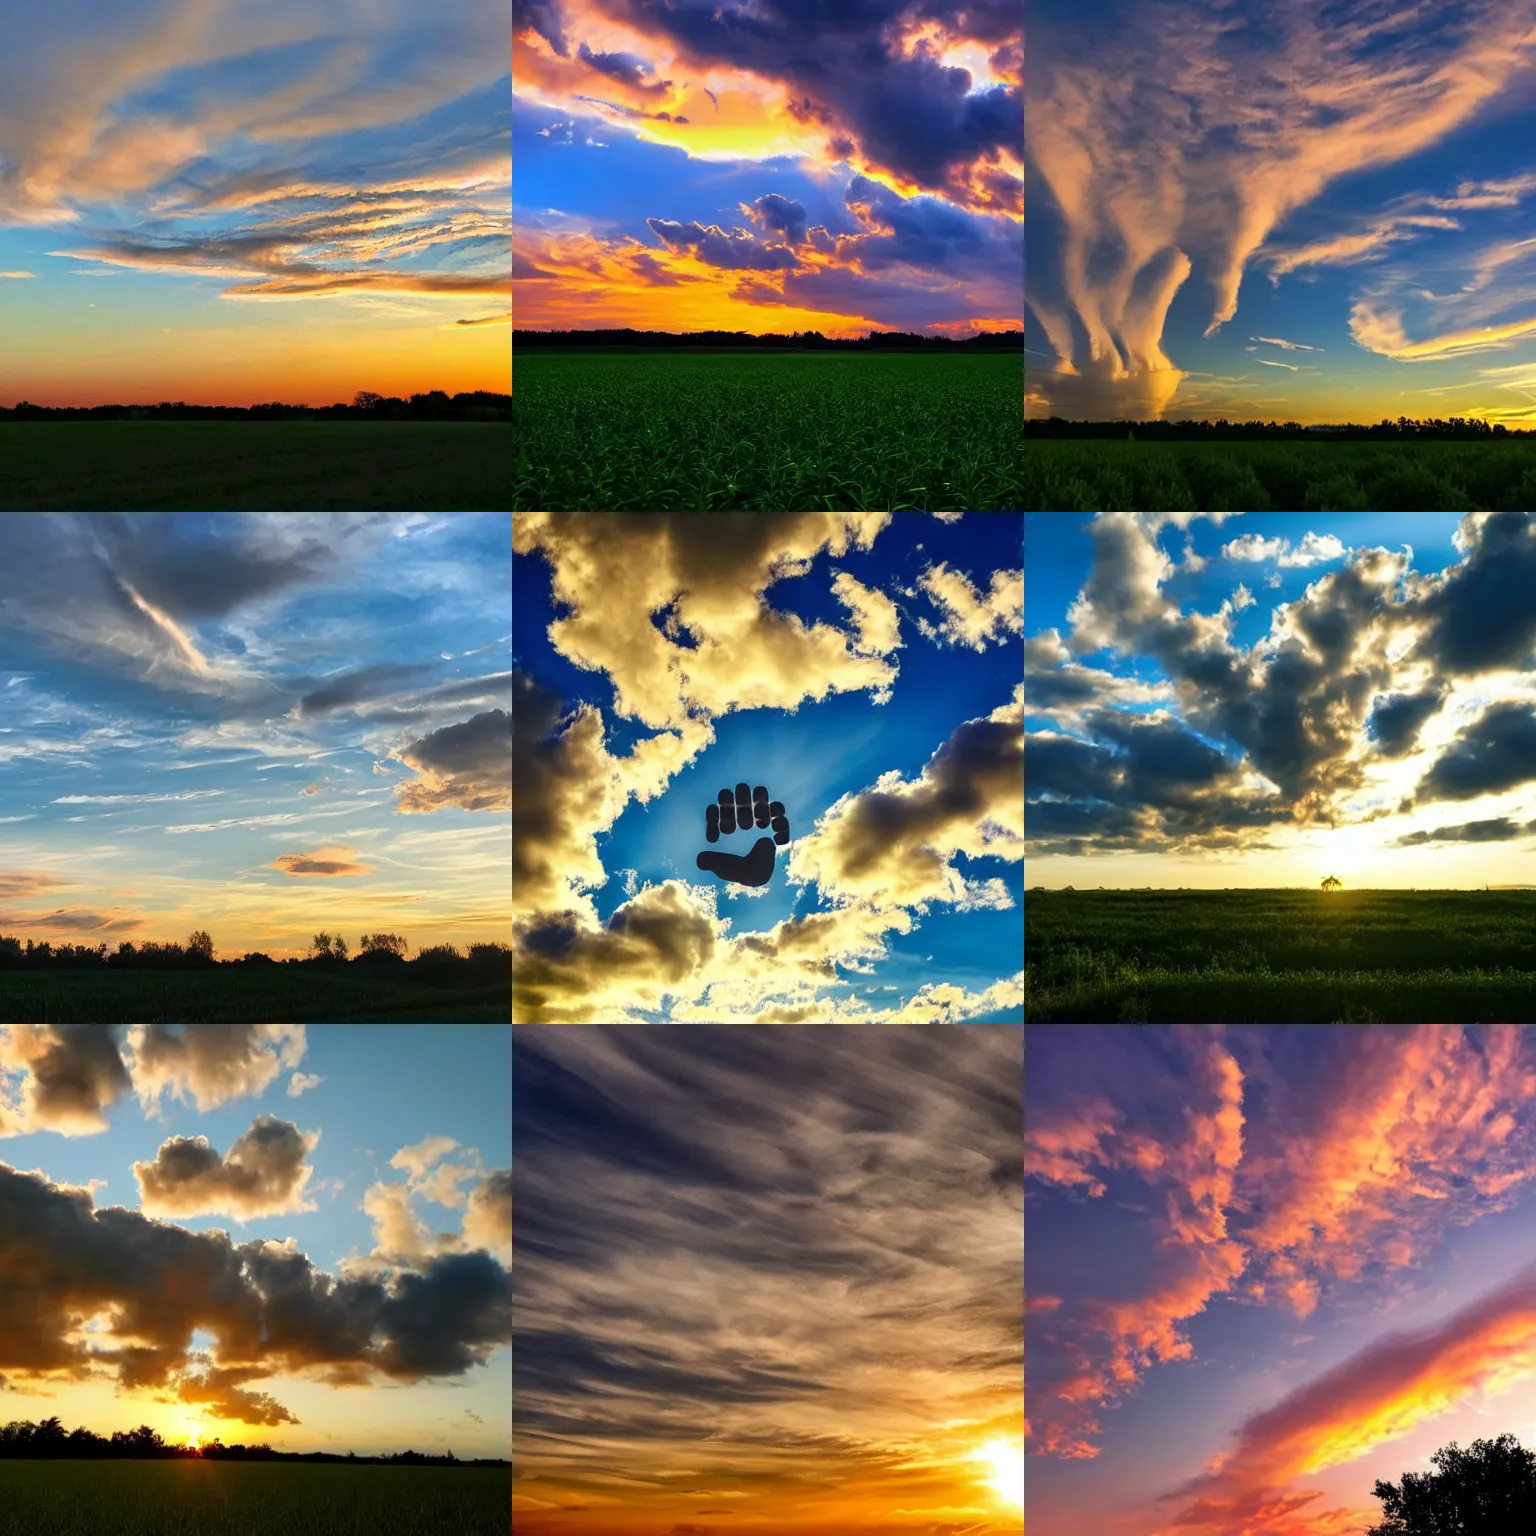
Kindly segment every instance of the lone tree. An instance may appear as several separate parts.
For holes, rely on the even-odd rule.
[[[1466,1452],[1453,1441],[1430,1457],[1436,1473],[1404,1473],[1400,1486],[1378,1480],[1372,1494],[1383,1503],[1384,1521],[1369,1531],[1366,1536],[1513,1536],[1536,1528],[1536,1453],[1522,1447],[1513,1435],[1505,1433],[1494,1440],[1477,1439]]]
[[[188,956],[193,958],[200,963],[211,963],[214,959],[214,948],[211,938],[205,930],[196,930],[188,938],[186,948]]]
[[[1330,875],[1323,880],[1321,884],[1322,890],[1326,892],[1338,890],[1342,888],[1342,883],[1337,877]]]

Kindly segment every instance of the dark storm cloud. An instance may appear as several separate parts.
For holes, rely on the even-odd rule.
[[[1528,512],[1469,513],[1462,521],[1460,537],[1467,550],[1463,560],[1446,571],[1419,602],[1417,611],[1430,622],[1417,644],[1416,654],[1448,675],[1474,675],[1496,669],[1530,667],[1536,639],[1536,516]]]
[[[591,67],[638,90],[659,93],[667,91],[672,85],[671,80],[662,80],[647,84],[644,78],[654,73],[653,67],[646,61],[633,54],[623,52],[605,53],[593,52],[584,41],[578,49],[578,56]]]
[[[5,1327],[0,1330],[0,1365],[10,1376],[59,1370],[78,1379],[113,1376],[123,1385],[166,1388],[187,1401],[207,1402],[216,1414],[257,1423],[275,1423],[288,1412],[265,1394],[240,1392],[242,1382],[275,1374],[325,1367],[361,1384],[381,1374],[399,1380],[462,1375],[510,1336],[510,1275],[484,1253],[444,1255],[388,1278],[334,1278],[316,1270],[291,1240],[235,1244],[220,1230],[197,1233],[116,1206],[95,1210],[90,1193],[0,1164],[0,1293],[6,1297]],[[210,1332],[216,1341],[207,1359],[189,1349],[194,1328]],[[80,1323],[111,1309],[111,1330],[83,1336]]]
[[[977,1420],[1018,1407],[1017,1353],[1023,1212],[1018,1203],[1022,1046],[1018,1029],[927,1026],[853,1032],[833,1025],[762,1031],[545,1027],[520,1028],[514,1041],[513,1108],[518,1308],[513,1361],[525,1492],[545,1476],[567,1477],[594,1448],[643,1441],[645,1458],[620,1470],[665,1481],[655,1458],[683,1441],[701,1495],[721,1477],[755,1477],[758,1445],[776,1446],[774,1477],[807,1475],[888,1453],[861,1439],[856,1415],[845,1436],[806,1435],[805,1405],[846,1395],[875,1412],[905,1399],[917,1374],[934,1417]]]
[[[799,245],[805,243],[807,236],[807,210],[800,202],[769,192],[755,199],[750,206],[752,219],[766,231],[777,235],[788,245]]]
[[[262,1114],[223,1156],[203,1137],[173,1137],[161,1144],[153,1161],[134,1162],[133,1171],[141,1191],[140,1208],[148,1216],[191,1216],[226,1214],[241,1220],[305,1209],[305,1188],[313,1170],[303,1161],[319,1140],[318,1133],[302,1133],[295,1124]]]
[[[1383,757],[1403,757],[1416,745],[1419,732],[1424,723],[1437,712],[1446,696],[1445,689],[1438,687],[1430,687],[1415,693],[1394,693],[1380,696],[1374,706],[1366,727]]]
[[[11,1107],[0,1097],[0,1136],[48,1129],[70,1135],[106,1130],[105,1113],[128,1088],[131,1080],[112,1030],[104,1025],[12,1025],[0,1034],[0,1072],[22,1072]]]
[[[441,728],[409,743],[395,755],[418,773],[418,777],[399,786],[397,805],[402,812],[429,812],[450,806],[477,812],[510,811],[512,743],[510,714],[498,709],[477,714],[467,721]]]
[[[716,225],[705,227],[693,220],[686,223],[649,216],[645,222],[657,236],[676,252],[692,251],[701,260],[717,268],[739,270],[781,270],[799,267],[799,258],[787,246],[762,244],[748,232],[733,230],[728,234]]]
[[[1394,846],[1406,847],[1441,842],[1476,842],[1505,841],[1536,833],[1536,820],[1522,826],[1514,823],[1507,816],[1439,827],[1431,831],[1419,831],[1394,839]]]
[[[1414,798],[1418,804],[1438,800],[1462,800],[1505,790],[1536,779],[1536,707],[1524,702],[1514,701],[1493,705],[1482,714],[1429,769],[1416,788]]]
[[[923,21],[938,21],[962,34],[1001,44],[1022,30],[1020,11],[990,4],[962,11],[909,0],[760,0],[749,9],[721,6],[710,0],[656,7],[647,0],[614,0],[611,9],[643,32],[665,34],[698,69],[725,63],[783,83],[800,120],[820,123],[853,141],[871,163],[930,190],[964,198],[966,169],[1004,152],[1017,157],[1023,142],[1022,91],[1008,83],[973,92],[970,72],[942,64],[926,47],[902,48],[899,37]],[[1021,193],[1016,180],[995,168],[997,190],[989,195],[1014,207]]]
[[[865,267],[877,268],[898,263],[937,268],[979,253],[995,234],[982,220],[933,197],[904,197],[892,189],[861,175],[853,178],[845,190],[844,201],[862,225],[877,232],[877,238],[850,242]]]

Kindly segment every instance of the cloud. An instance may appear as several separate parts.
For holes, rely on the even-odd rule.
[[[391,1166],[408,1172],[413,1179],[418,1180],[424,1177],[430,1167],[459,1146],[457,1141],[449,1137],[431,1137],[413,1146],[400,1149],[390,1159]]]
[[[128,1066],[136,1094],[148,1112],[168,1093],[183,1101],[190,1097],[202,1113],[237,1098],[259,1096],[283,1070],[296,1069],[306,1052],[305,1026],[289,1024],[203,1025],[174,1032],[175,1026],[154,1024],[131,1026],[125,1040]]]
[[[134,1176],[140,1187],[140,1208],[148,1217],[183,1217],[225,1214],[243,1222],[261,1216],[315,1210],[314,1202],[305,1200],[306,1187],[314,1169],[303,1161],[319,1141],[319,1132],[301,1133],[297,1126],[268,1115],[259,1116],[222,1157],[204,1137],[175,1137],[163,1142],[153,1160],[133,1163]]]
[[[802,203],[771,192],[759,196],[750,204],[741,204],[742,212],[767,233],[777,235],[786,245],[797,246],[805,244],[807,239],[807,210]]]
[[[340,674],[320,688],[302,696],[294,710],[299,717],[313,717],[334,711],[364,699],[372,698],[390,691],[394,685],[431,669],[419,664],[378,664]]]
[[[1320,536],[1310,531],[1304,535],[1300,544],[1293,549],[1288,539],[1278,537],[1266,539],[1256,534],[1247,534],[1229,542],[1222,548],[1221,555],[1227,560],[1257,562],[1275,559],[1282,568],[1305,567],[1342,558],[1345,553],[1344,546],[1336,536],[1330,534]]]
[[[394,756],[417,772],[417,777],[398,786],[397,808],[404,813],[426,813],[452,806],[470,812],[504,812],[510,810],[511,716],[501,709],[478,713],[466,721],[441,728],[402,747]]]
[[[1492,705],[1480,715],[1431,766],[1415,788],[1414,798],[1417,803],[1445,800],[1464,800],[1509,789],[1536,779],[1536,707],[1521,699]]]
[[[1412,693],[1392,693],[1379,696],[1374,705],[1366,727],[1382,756],[1394,758],[1406,755],[1416,746],[1419,733],[1423,725],[1438,712],[1446,697],[1446,690],[1439,686],[1431,686]]]
[[[1406,847],[1422,845],[1427,843],[1507,841],[1536,833],[1536,820],[1521,826],[1514,823],[1507,817],[1497,817],[1413,832],[1394,839],[1392,846]]]
[[[1025,807],[1020,789],[1023,770],[1023,685],[1018,686],[1013,702],[959,726],[933,755],[916,780],[906,782],[895,772],[883,776],[872,789],[842,796],[821,816],[811,834],[795,840],[788,866],[791,881],[816,882],[827,897],[906,906],[929,900],[963,902],[971,892],[953,862],[954,856],[1022,858]]]
[[[305,1092],[320,1085],[326,1080],[318,1075],[299,1072],[294,1072],[290,1078],[286,1092],[287,1096],[296,1098]]]
[[[1160,416],[1175,402],[1184,373],[1165,350],[1166,321],[1174,300],[1196,270],[1207,283],[1208,335],[1235,317],[1244,272],[1291,213],[1314,204],[1335,182],[1426,153],[1480,116],[1529,65],[1533,48],[1528,7],[1499,0],[1471,0],[1451,21],[1386,33],[1372,10],[1341,17],[1321,0],[1192,0],[1172,10],[1141,11],[1085,50],[1081,18],[1068,8],[1039,20],[1026,89],[1032,107],[1024,157],[1041,195],[1032,206],[1028,237],[1029,305],[1059,364],[1031,372],[1032,411],[1109,418]],[[1328,110],[1318,110],[1318,81],[1327,82]],[[1181,62],[1175,78],[1164,67],[1171,56]]]
[[[748,232],[734,229],[728,234],[716,225],[702,226],[695,221],[684,223],[650,216],[646,221],[649,228],[672,250],[690,252],[712,267],[733,270],[781,270],[798,266],[799,262],[793,251],[782,245],[762,245]]]
[[[408,1171],[407,1184],[374,1182],[365,1193],[362,1207],[374,1224],[376,1246],[368,1262],[388,1267],[421,1262],[430,1257],[459,1252],[488,1252],[511,1265],[511,1170],[483,1171],[478,1153],[468,1148],[469,1164],[450,1164],[441,1160],[459,1144],[441,1136],[401,1150],[391,1159],[391,1166]],[[464,1212],[459,1233],[433,1233],[417,1213],[412,1202],[418,1196]],[[457,1186],[472,1179],[467,1193]]]
[[[992,572],[989,591],[984,597],[964,573],[950,569],[944,561],[928,566],[918,578],[917,585],[924,590],[941,614],[938,632],[945,642],[983,651],[992,638],[1005,643],[1009,633],[1023,633],[1023,570]]]
[[[469,1192],[462,1227],[462,1240],[470,1249],[481,1249],[499,1256],[504,1264],[510,1266],[512,1259],[512,1179],[510,1170],[497,1170],[485,1175]]]
[[[1437,577],[1426,577],[1414,612],[1426,622],[1414,653],[1445,676],[1473,676],[1505,668],[1531,668],[1536,647],[1536,606],[1529,598],[1536,585],[1536,521],[1527,513],[1467,513],[1460,524],[1459,545],[1464,557]]]
[[[1497,1398],[1536,1371],[1531,1325],[1536,1316],[1536,1274],[1529,1270],[1428,1328],[1387,1334],[1242,1424],[1218,1468],[1179,1487],[1159,1502],[1190,1500],[1173,1520],[1178,1527],[1226,1532],[1257,1515],[1259,1505],[1299,1507],[1321,1496],[1318,1492],[1285,1492],[1297,1481],[1364,1456],[1377,1446],[1401,1439],[1419,1425],[1473,1400]]]
[[[899,634],[899,613],[895,602],[884,592],[866,587],[849,573],[840,571],[833,580],[832,591],[849,610],[857,629],[859,637],[853,648],[861,654],[874,655],[887,655],[902,645]]]
[[[1322,351],[1322,348],[1305,344],[1297,343],[1281,338],[1255,336],[1250,338],[1255,342],[1291,351]]]
[[[278,869],[291,876],[355,876],[373,872],[373,866],[353,862],[349,857],[326,857],[327,854],[350,855],[353,850],[344,848],[321,848],[310,854],[282,854],[267,867]]]
[[[185,1401],[206,1402],[212,1415],[255,1423],[274,1423],[280,1407],[264,1394],[243,1394],[241,1383],[278,1374],[342,1372],[357,1385],[381,1376],[406,1382],[432,1376],[460,1376],[510,1340],[510,1276],[486,1253],[457,1253],[426,1259],[418,1269],[383,1277],[333,1277],[317,1270],[293,1241],[260,1240],[234,1245],[222,1230],[195,1232],[117,1206],[95,1210],[90,1193],[0,1164],[0,1287],[8,1297],[7,1327],[0,1335],[0,1366],[13,1381],[108,1378],[124,1388],[172,1392]],[[215,1336],[210,1351],[193,1353],[188,1345],[195,1328]],[[80,1324],[95,1317],[106,1321],[98,1331],[83,1333]]]
[[[1076,662],[1054,626],[1024,640],[1025,659],[1024,686],[1027,713],[1048,714],[1071,718],[1090,707],[1116,703],[1133,704],[1170,702],[1175,696],[1171,683],[1147,683]]]
[[[572,665],[606,674],[616,686],[615,711],[657,729],[683,730],[702,713],[714,717],[738,708],[794,708],[803,698],[821,699],[833,692],[886,688],[897,674],[892,663],[853,650],[848,633],[826,623],[811,624],[771,607],[766,590],[783,575],[802,574],[824,549],[835,558],[854,548],[869,549],[890,514],[793,513],[772,518],[726,513],[703,525],[687,514],[636,514],[613,526],[595,527],[589,519],[569,514],[531,514],[517,518],[513,532],[515,554],[542,553],[550,564],[555,599],[571,610],[549,626],[549,643]],[[653,622],[654,615],[665,615],[665,629]]]
[[[106,1112],[131,1084],[113,1032],[104,1026],[61,1025],[13,1025],[0,1027],[0,1137],[47,1130],[70,1136],[97,1133],[107,1129]],[[19,1082],[8,1086],[5,1078],[20,1073]]]

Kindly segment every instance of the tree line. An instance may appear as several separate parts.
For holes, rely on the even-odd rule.
[[[982,332],[960,339],[894,331],[886,332],[872,331],[865,336],[847,339],[831,339],[816,331],[760,334],[715,330],[681,333],[624,329],[602,329],[513,331],[513,348],[543,349],[594,348],[697,349],[721,348],[762,350],[911,351],[1005,351],[1023,353],[1023,331]]]
[[[247,952],[238,959],[217,960],[210,934],[196,929],[184,943],[124,940],[113,951],[105,941],[92,945],[26,940],[0,934],[0,969],[103,969],[112,970],[159,969],[203,969],[228,966],[275,966],[333,968],[349,965],[370,969],[395,967],[420,973],[459,969],[504,969],[510,962],[510,945],[498,943],[474,943],[464,951],[451,944],[436,944],[420,950],[408,961],[405,937],[391,933],[362,934],[356,956],[351,956],[346,938],[323,931],[315,935],[304,958],[290,957],[280,962],[263,952]]]
[[[411,1450],[389,1455],[363,1455],[322,1452],[297,1453],[277,1451],[267,1443],[225,1445],[216,1439],[193,1445],[167,1442],[152,1426],[142,1425],[132,1431],[116,1431],[106,1438],[82,1426],[66,1432],[57,1416],[41,1422],[13,1421],[0,1428],[0,1459],[157,1459],[190,1458],[242,1461],[338,1462],[348,1464],[459,1466],[508,1466],[508,1460],[488,1458],[461,1461],[450,1450],[442,1454],[421,1453]]]
[[[1308,428],[1296,422],[1207,420],[1138,420],[1088,421],[1053,416],[1026,422],[1026,435],[1038,438],[1132,438],[1145,441],[1207,441],[1263,439],[1292,440],[1369,440],[1478,441],[1536,436],[1476,418],[1384,419],[1373,426],[1350,423]]]
[[[180,401],[145,405],[106,404],[88,407],[45,407],[22,401],[12,408],[0,407],[0,421],[67,419],[207,420],[335,419],[511,421],[512,395],[483,391],[460,392],[451,396],[439,389],[411,395],[408,399],[359,390],[350,404],[340,403],[319,407],[273,402],[243,407],[188,404]]]

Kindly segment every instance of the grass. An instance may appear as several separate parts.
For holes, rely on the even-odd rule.
[[[99,420],[0,423],[0,509],[389,510],[504,510],[510,507],[512,428],[508,423],[325,421],[150,421]]]
[[[506,1022],[510,1017],[510,978],[496,985],[470,979],[464,984],[439,983],[423,978],[317,974],[309,968],[241,968],[208,972],[150,969],[117,971],[0,971],[0,1022],[101,1023],[130,1022]]]
[[[1019,507],[1024,481],[1021,363],[1010,354],[666,353],[585,354],[538,351],[516,358],[513,417],[517,437],[513,509],[981,510]]]
[[[510,1524],[510,1476],[501,1469],[227,1463],[182,1460],[95,1463],[75,1461],[0,1461],[0,1536],[280,1536],[505,1536]]]
[[[1494,443],[1288,442],[1163,443],[1035,438],[1028,442],[1022,505],[1029,510],[1238,510],[1526,510],[1536,508],[1536,442]]]
[[[1536,891],[1347,891],[1330,895],[1303,890],[1171,891],[1026,892],[1025,1015],[1031,1021],[1226,1022],[1483,1022],[1536,1017]]]

